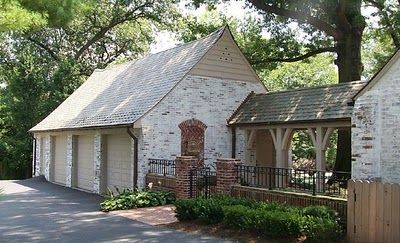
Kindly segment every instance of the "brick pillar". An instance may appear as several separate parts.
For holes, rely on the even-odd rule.
[[[72,187],[74,171],[73,169],[74,159],[74,149],[75,145],[74,136],[72,135],[68,135],[67,138],[67,159],[66,178],[66,187]]]
[[[218,194],[229,195],[230,195],[232,186],[239,183],[237,176],[237,168],[236,166],[241,164],[241,163],[240,159],[226,158],[228,159],[217,159],[216,165],[217,173],[217,185],[216,189]]]
[[[102,162],[103,158],[102,149],[102,144],[104,143],[104,139],[102,135],[100,133],[96,133],[94,136],[94,159],[93,163],[95,174],[95,176],[93,186],[93,192],[100,194],[103,192],[103,185],[104,181],[102,177],[102,173],[101,173],[104,168],[102,168]]]
[[[191,169],[195,167],[198,160],[196,157],[192,156],[180,156],[176,158],[175,167],[176,165],[175,171],[176,169],[176,189],[175,187],[176,197],[179,199],[189,198],[190,196],[190,173]]]

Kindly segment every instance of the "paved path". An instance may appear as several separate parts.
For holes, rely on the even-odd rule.
[[[48,183],[42,177],[19,181],[0,181],[0,187],[4,190],[4,194],[0,199],[0,242],[122,242],[221,242],[222,240],[210,237],[194,235],[176,231],[158,226],[153,226],[123,217],[98,211],[101,197],[95,195]]]
[[[143,208],[140,208],[128,210],[121,210],[109,212],[109,214],[117,215],[135,220],[151,225],[160,225],[173,223],[178,221],[176,217],[174,212],[175,208],[173,205],[167,205],[163,206]]]

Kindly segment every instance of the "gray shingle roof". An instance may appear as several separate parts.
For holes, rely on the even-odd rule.
[[[356,82],[343,83],[335,85],[329,86],[301,89],[279,92],[273,92],[265,94],[250,94],[228,121],[230,125],[239,124],[249,124],[264,123],[269,124],[320,121],[339,119],[350,119],[352,113],[353,107],[347,104],[352,101],[352,97],[367,83],[363,81],[354,81]]]
[[[40,131],[59,130],[92,127],[101,127],[132,124],[158,103],[173,87],[179,83],[183,78],[220,37],[226,28],[222,28],[208,36],[199,40],[181,45],[171,49],[158,53],[154,54],[138,60],[102,70],[97,70],[68,98],[48,116],[29,131]]]

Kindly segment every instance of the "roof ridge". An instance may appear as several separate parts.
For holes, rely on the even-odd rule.
[[[342,86],[350,84],[363,83],[367,83],[367,81],[365,80],[358,80],[356,81],[346,82],[334,84],[310,87],[306,87],[294,89],[285,90],[281,91],[276,91],[265,93],[260,93],[255,95],[272,95],[284,93],[296,92],[300,91],[316,89],[328,88],[333,87]]]

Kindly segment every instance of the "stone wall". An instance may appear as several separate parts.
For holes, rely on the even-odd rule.
[[[181,153],[181,132],[178,126],[181,122],[194,118],[204,123],[208,127],[205,131],[204,158],[204,164],[210,164],[222,157],[231,157],[231,140],[232,136],[231,131],[227,126],[227,120],[250,92],[254,91],[257,93],[265,92],[265,89],[261,83],[257,84],[253,83],[196,76],[188,76],[176,87],[152,110],[139,121],[134,127],[142,127],[140,136],[139,149],[139,174],[138,182],[139,186],[143,186],[145,175],[148,170],[148,158],[173,159]],[[238,143],[245,136],[238,136],[237,139]]]
[[[358,179],[381,180],[384,182],[389,182],[400,183],[400,110],[400,60],[397,60],[393,65],[370,90],[366,92],[356,100],[352,120],[352,179]]]

